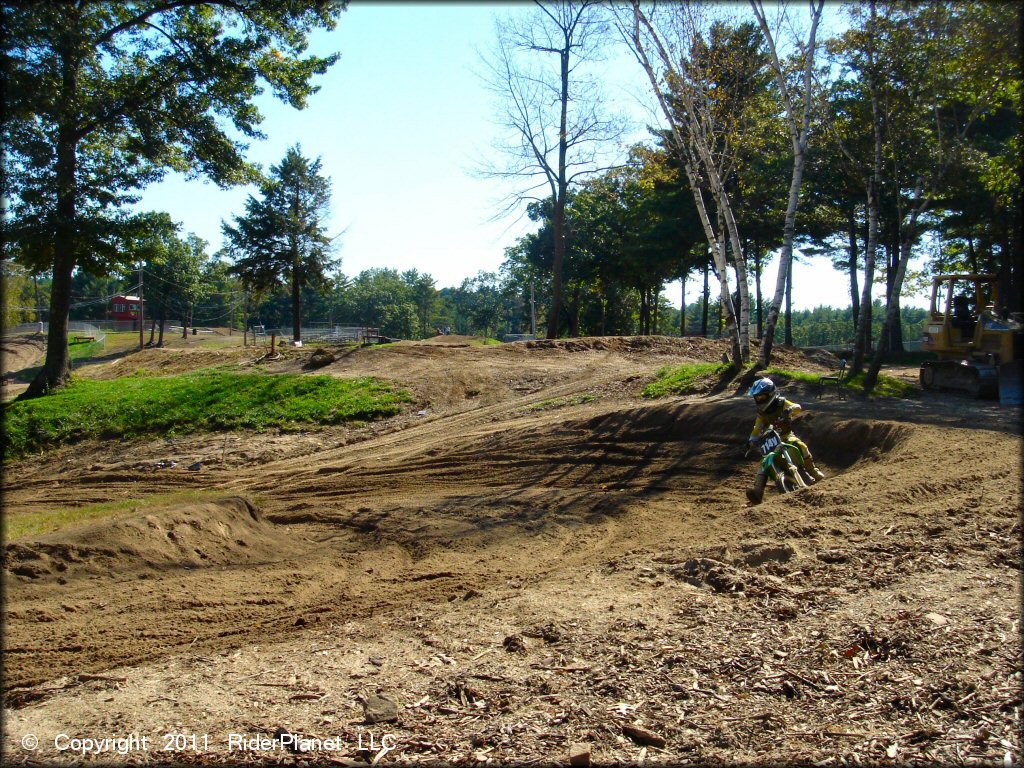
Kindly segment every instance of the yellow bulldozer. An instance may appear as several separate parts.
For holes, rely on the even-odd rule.
[[[937,275],[933,280],[930,309],[924,332],[923,349],[936,354],[937,360],[923,362],[920,371],[920,382],[923,389],[949,389],[963,391],[976,397],[999,397],[1001,404],[1018,404],[1022,402],[1022,370],[1024,330],[1019,313],[1011,316],[999,300],[997,280],[994,275],[976,274]]]

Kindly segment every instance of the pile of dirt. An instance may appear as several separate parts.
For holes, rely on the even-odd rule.
[[[184,505],[156,512],[100,522],[5,544],[3,563],[5,574],[27,580],[54,580],[62,583],[85,576],[133,574],[143,569],[196,568],[205,566],[261,562],[282,557],[293,549],[285,535],[264,519],[253,504],[239,496],[209,503]]]

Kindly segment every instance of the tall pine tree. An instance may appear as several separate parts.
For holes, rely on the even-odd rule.
[[[291,288],[293,340],[301,343],[301,292],[304,287],[326,285],[328,272],[338,264],[330,258],[333,240],[327,234],[324,223],[330,208],[330,180],[320,175],[321,162],[307,160],[298,146],[290,148],[279,165],[272,167],[270,178],[263,184],[260,198],[249,196],[245,215],[235,218],[235,225],[223,224],[227,253],[236,261],[232,272],[257,293],[285,282]]]

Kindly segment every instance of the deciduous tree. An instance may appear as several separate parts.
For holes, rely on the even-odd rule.
[[[786,119],[786,125],[791,145],[793,162],[783,233],[783,241],[775,293],[769,311],[758,359],[758,368],[766,368],[770,361],[775,329],[786,286],[790,283],[796,218],[805,160],[810,133],[815,53],[817,45],[817,31],[825,0],[811,0],[809,30],[806,43],[799,41],[798,59],[802,81],[800,91],[794,89],[776,43],[776,35],[769,23],[761,0],[751,0],[751,4],[770,52],[772,66]]]
[[[646,73],[669,128],[666,137],[669,148],[676,153],[684,169],[714,262],[735,365],[742,366],[749,358],[749,329],[750,307],[744,250],[728,187],[729,175],[735,170],[738,148],[750,124],[748,103],[741,97],[742,88],[750,79],[750,65],[757,65],[757,56],[735,57],[737,47],[730,44],[732,36],[728,26],[708,19],[706,7],[694,2],[646,10],[635,0],[617,17],[620,31]],[[734,302],[728,275],[730,256],[737,283],[738,308]]]
[[[518,209],[525,201],[549,198],[553,201],[552,222],[553,235],[552,296],[547,326],[547,338],[557,338],[563,299],[563,276],[566,248],[565,211],[570,187],[575,181],[608,167],[602,152],[621,135],[621,125],[603,111],[597,80],[586,72],[587,64],[600,58],[606,27],[600,1],[592,0],[560,0],[536,3],[532,13],[498,23],[496,48],[488,62],[487,85],[499,96],[503,108],[499,120],[511,140],[499,146],[509,163],[484,170],[490,176],[513,180],[517,185],[506,210]]]

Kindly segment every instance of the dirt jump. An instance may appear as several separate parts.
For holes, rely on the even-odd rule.
[[[912,762],[1019,765],[1021,754],[1021,412],[995,403],[930,392],[911,400],[866,399],[785,386],[782,393],[805,407],[795,426],[828,478],[784,497],[770,489],[757,507],[745,500],[757,463],[742,457],[755,410],[745,393],[709,381],[701,394],[648,400],[638,395],[663,366],[721,359],[720,341],[655,337],[571,339],[486,346],[461,336],[340,351],[317,374],[382,377],[403,383],[418,401],[403,414],[377,423],[294,433],[241,433],[78,444],[9,464],[4,475],[4,515],[124,501],[116,516],[4,544],[4,764],[136,763],[338,765],[549,765]],[[219,351],[149,349],[82,370],[80,375],[105,378],[227,364],[253,368],[258,352],[241,348]],[[833,360],[782,348],[773,364],[825,374]],[[306,347],[258,363],[264,372],[302,372],[312,351]]]

